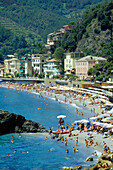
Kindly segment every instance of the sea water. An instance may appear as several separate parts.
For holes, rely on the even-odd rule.
[[[86,148],[84,144],[78,144],[77,148],[79,151],[73,154],[73,147],[75,147],[75,141],[73,140],[68,141],[68,145],[65,147],[64,143],[55,139],[48,138],[46,141],[46,136],[43,134],[31,134],[33,133],[28,134],[24,133],[19,138],[18,134],[9,134],[0,136],[0,169],[23,169],[27,170],[32,169],[39,169],[50,170],[54,169],[58,170],[63,168],[61,167],[68,166],[73,167],[77,165],[83,165],[83,167],[87,166],[89,163],[84,162],[86,158],[94,152],[94,148]],[[79,120],[84,118],[88,118],[90,114],[88,110],[85,110],[81,107],[76,105],[72,105],[64,103],[60,103],[56,101],[51,97],[45,96],[41,99],[38,94],[30,93],[29,94],[23,91],[17,91],[13,89],[0,88],[0,109],[8,111],[12,113],[23,115],[27,119],[35,121],[41,124],[47,128],[51,127],[55,131],[58,127],[58,121],[57,116],[62,114],[66,115],[65,122],[70,126],[75,120]],[[79,110],[79,111],[84,113],[84,116],[82,117],[76,113],[76,106]],[[14,136],[14,143],[11,143],[12,135]],[[97,157],[96,159],[90,164],[94,164],[97,160]],[[66,154],[66,149],[68,149],[70,153]],[[16,153],[13,152],[16,150]],[[10,154],[10,156],[7,155]]]

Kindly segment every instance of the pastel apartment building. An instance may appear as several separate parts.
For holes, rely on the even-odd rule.
[[[106,59],[102,57],[89,56],[85,56],[87,57],[84,57],[76,61],[76,68],[75,66],[76,70],[76,76],[81,80],[82,79],[86,79],[88,76],[87,71],[88,73],[88,70],[94,66],[96,64],[101,63],[105,61],[106,61]]]
[[[43,68],[44,70],[45,76],[49,75],[50,77],[54,75],[60,75],[60,72],[58,68],[58,64],[60,61],[55,59],[55,58],[51,59],[50,59],[46,61],[46,65],[45,63]]]
[[[76,72],[76,68],[75,70],[76,66],[76,60],[79,58],[84,56],[84,53],[82,52],[70,52],[65,54],[66,56],[64,60],[64,71],[66,75],[75,74]]]
[[[32,69],[33,71],[32,67],[32,63],[31,56],[30,55],[22,57],[20,59],[20,72],[19,70],[20,76],[24,77],[28,76],[32,76],[32,71],[33,73]]]
[[[44,69],[44,64],[45,64],[48,57],[46,54],[32,54],[32,62],[33,72],[37,72],[39,74],[44,72],[43,67]]]
[[[10,58],[12,59],[5,59],[4,61],[5,71],[4,69],[5,75],[9,75],[8,74],[13,76],[17,73],[19,73],[20,67],[20,63],[19,59],[15,58]]]

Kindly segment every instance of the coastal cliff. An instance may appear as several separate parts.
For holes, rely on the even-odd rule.
[[[9,113],[8,111],[0,110],[0,135],[11,133],[21,133],[25,132],[27,133],[32,132],[30,133],[43,132],[47,132],[46,128],[44,127],[40,124],[30,120],[26,120],[25,117],[21,116],[22,115],[17,115],[13,113]]]

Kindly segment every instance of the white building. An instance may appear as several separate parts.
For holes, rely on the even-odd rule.
[[[32,54],[32,66],[34,71],[38,71],[38,73],[43,73],[44,72],[43,69],[44,64],[46,63],[47,55],[41,54]]]
[[[51,76],[56,75],[60,75],[60,72],[58,68],[58,63],[61,62],[55,59],[49,59],[51,60],[47,60],[46,63],[45,65],[44,63],[44,69],[43,67],[45,75],[45,76],[48,75],[51,77]]]

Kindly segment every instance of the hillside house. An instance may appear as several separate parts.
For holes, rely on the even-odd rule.
[[[62,38],[65,32],[71,32],[72,28],[74,28],[74,26],[70,25],[72,26],[68,25],[63,26],[59,31],[58,31],[48,34],[47,39],[47,44],[45,46],[47,49],[49,54],[51,47],[55,47],[56,49],[56,42]]]

